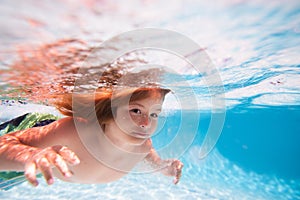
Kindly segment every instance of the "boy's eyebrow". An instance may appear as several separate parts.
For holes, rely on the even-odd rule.
[[[128,104],[131,105],[135,105],[145,108],[145,106],[139,103],[133,102]]]
[[[129,105],[135,105],[143,107],[145,107],[145,106],[139,103],[134,102],[130,102]]]
[[[139,103],[133,102],[128,104],[131,105],[135,105],[139,106],[143,108],[145,108],[145,106]],[[161,111],[163,109],[160,107],[155,109],[158,111]]]

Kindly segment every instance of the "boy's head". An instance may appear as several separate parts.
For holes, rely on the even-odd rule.
[[[100,104],[96,105],[98,120],[105,132],[114,133],[125,140],[135,143],[139,141],[148,138],[153,134],[156,129],[158,121],[157,120],[162,108],[162,106],[165,96],[170,90],[158,88],[139,88],[135,89],[128,89],[116,92],[116,94],[111,96],[110,101],[108,101],[106,105]]]

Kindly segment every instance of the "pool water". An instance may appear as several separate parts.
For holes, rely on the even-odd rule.
[[[37,189],[25,182],[1,193],[1,199],[71,199],[75,198],[86,199],[138,199],[142,197],[146,199],[271,199],[300,199],[300,178],[298,157],[300,150],[298,143],[299,135],[299,129],[298,125],[300,110],[297,106],[248,109],[244,110],[236,109],[228,110],[222,134],[216,146],[205,159],[200,159],[200,150],[203,140],[203,135],[207,130],[210,120],[210,113],[204,112],[200,113],[199,130],[193,139],[192,143],[180,157],[185,165],[181,182],[177,185],[172,185],[172,178],[166,177],[158,173],[139,173],[135,171],[116,182],[101,185],[69,184],[56,179],[54,185],[48,187],[42,178],[39,179],[40,185]],[[181,123],[180,112],[168,113],[165,129],[153,137],[154,144],[159,151],[172,141],[173,135],[168,133],[175,133]],[[8,105],[1,105],[8,110],[13,108],[21,112],[37,105],[22,105],[15,103]],[[40,106],[39,111],[56,114],[54,110],[50,107]],[[189,110],[189,116],[195,117],[199,112]],[[185,134],[194,134],[185,128]],[[173,153],[167,152],[166,158]],[[179,150],[174,148],[175,153]],[[181,126],[191,126],[182,124]]]
[[[153,138],[154,146],[160,150],[164,158],[171,157],[179,152],[179,157],[185,164],[182,179],[178,185],[172,185],[172,179],[158,174],[133,172],[116,182],[100,185],[71,184],[56,180],[54,185],[48,187],[41,178],[39,188],[34,188],[25,182],[0,193],[0,199],[176,199],[260,199],[293,200],[300,199],[300,134],[300,69],[300,3],[296,1],[237,1],[223,0],[218,3],[192,0],[185,1],[133,1],[129,7],[125,1],[45,1],[41,2],[31,1],[3,1],[0,7],[1,39],[0,62],[0,79],[1,99],[8,99],[4,94],[26,84],[26,88],[35,89],[33,95],[52,90],[54,71],[45,65],[38,70],[25,63],[35,63],[30,60],[19,62],[20,56],[42,51],[47,44],[54,44],[61,39],[73,39],[94,45],[115,35],[135,28],[152,27],[175,30],[191,38],[203,47],[216,67],[223,82],[226,100],[226,116],[220,137],[212,151],[204,158],[200,157],[203,141],[214,113],[207,102],[207,92],[204,85],[199,83],[199,76],[188,74],[188,70],[178,69],[194,90],[199,105],[196,110],[195,105],[177,110],[172,98],[167,100],[166,112],[161,116],[164,126]],[[57,113],[52,107],[30,103],[10,102],[2,100],[0,106],[0,123],[30,111]],[[40,88],[29,80],[25,81],[26,72],[33,77],[33,70],[40,74],[43,81]],[[181,138],[185,146],[172,143],[180,127],[184,127]],[[15,82],[7,82],[6,70],[13,70]],[[63,43],[58,49],[63,51],[68,44]],[[196,117],[200,117],[198,123],[189,123]],[[168,144],[175,145],[168,151],[164,151]],[[35,62],[41,64],[43,60],[39,56]],[[176,81],[177,76],[171,74],[170,76]],[[71,43],[75,47],[83,43]],[[182,115],[187,116],[183,122]],[[42,70],[46,68],[49,74]]]

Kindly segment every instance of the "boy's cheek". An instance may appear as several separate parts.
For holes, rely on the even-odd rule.
[[[152,135],[156,130],[158,125],[157,120],[156,120],[152,122],[150,131]]]

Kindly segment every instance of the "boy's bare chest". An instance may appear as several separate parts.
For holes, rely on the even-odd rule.
[[[85,155],[85,157],[81,159],[81,163],[77,166],[72,167],[72,171],[74,172],[74,176],[72,177],[70,181],[85,183],[105,183],[113,181],[119,179],[131,171],[135,167],[137,163],[143,160],[144,155],[134,156],[128,157],[130,156],[124,156],[118,155],[120,156],[109,157],[109,155],[101,157],[96,158],[89,155]]]

